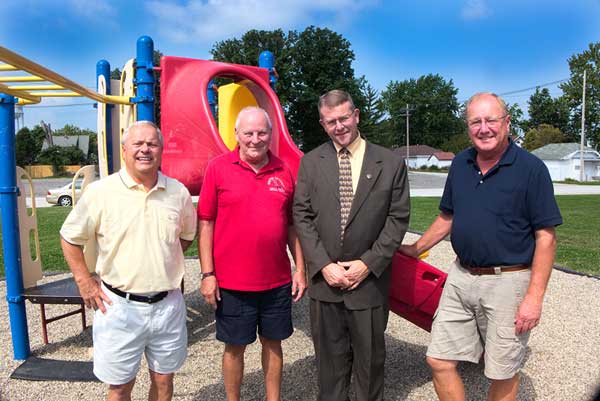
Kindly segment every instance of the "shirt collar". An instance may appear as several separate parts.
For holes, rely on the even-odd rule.
[[[269,160],[267,164],[260,169],[259,173],[267,172],[268,171],[275,170],[282,167],[283,163],[280,159],[273,154],[269,149],[267,153]],[[239,145],[237,145],[235,149],[229,153],[229,158],[232,164],[237,164],[247,169],[254,171],[249,165],[240,158],[239,153]]]
[[[365,140],[361,137],[360,132],[359,134],[355,140],[346,147],[350,153],[352,157],[359,149],[364,144]],[[336,150],[336,153],[339,154],[339,153],[342,148],[342,146],[341,146],[335,142],[332,141]]]
[[[513,141],[509,137],[509,144],[507,148],[504,152],[498,164],[499,165],[510,165],[514,162],[517,155],[517,151],[516,146]],[[474,147],[468,148],[468,156],[467,161],[471,163],[475,163],[477,155],[477,151]]]
[[[120,168],[119,174],[123,183],[130,189],[142,185],[136,182],[127,171],[126,167]],[[166,178],[159,170],[157,182],[154,188],[166,189]]]

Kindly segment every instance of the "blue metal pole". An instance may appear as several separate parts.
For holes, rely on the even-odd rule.
[[[153,63],[153,54],[154,50],[152,38],[146,36],[142,36],[137,40],[136,70],[135,83],[137,87],[136,97],[133,99],[137,104],[137,121],[145,120],[154,122],[154,86]]]
[[[112,134],[112,115],[111,111],[114,106],[110,104],[106,104],[106,111],[105,119],[106,129],[106,145],[107,163],[108,173],[111,174],[114,172],[113,165],[113,156],[112,149],[113,151]],[[106,95],[111,95],[110,66],[109,62],[105,60],[101,60],[97,62],[96,69],[97,83],[99,76],[103,76],[106,83]]]
[[[261,52],[259,56],[259,67],[267,69],[269,72],[270,81],[270,85],[274,91],[275,89],[275,85],[278,79],[277,74],[275,70],[275,65],[274,56],[272,52],[266,50]]]
[[[21,265],[17,203],[18,188],[16,184],[15,128],[14,111],[15,97],[0,93],[0,205],[2,221],[2,234],[3,244],[8,306],[14,357],[15,360],[23,360],[28,358],[30,351],[25,302],[21,295],[23,291],[23,283]]]
[[[208,84],[207,89],[207,97],[210,109],[214,119],[215,118],[217,117],[217,93],[215,89],[214,90],[215,84],[215,83],[214,79],[211,79]]]

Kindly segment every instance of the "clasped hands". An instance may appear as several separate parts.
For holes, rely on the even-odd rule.
[[[321,271],[325,279],[330,286],[339,288],[343,290],[354,290],[368,276],[369,271],[367,266],[361,259],[343,262],[331,263],[325,266]]]

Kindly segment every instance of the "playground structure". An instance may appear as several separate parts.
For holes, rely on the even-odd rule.
[[[287,130],[282,108],[273,90],[275,79],[273,55],[264,51],[259,60],[261,68],[168,56],[163,57],[159,66],[152,65],[153,43],[151,38],[143,36],[138,39],[136,59],[125,63],[120,82],[110,81],[110,64],[103,59],[96,64],[97,92],[88,89],[7,49],[0,47],[0,71],[22,73],[14,76],[0,75],[0,199],[6,280],[14,358],[21,361],[29,356],[30,350],[25,305],[26,293],[41,277],[41,264],[39,260],[39,243],[34,233],[36,255],[29,255],[29,232],[35,232],[33,223],[19,223],[19,208],[24,214],[23,190],[18,188],[15,154],[15,105],[37,104],[45,97],[86,97],[97,101],[98,119],[99,176],[104,177],[118,170],[121,164],[119,140],[125,128],[135,121],[154,121],[154,70],[161,73],[161,130],[165,139],[162,169],[165,173],[183,182],[194,195],[199,193],[206,164],[211,158],[235,148],[234,124],[236,115],[244,106],[257,105],[268,111],[273,125],[273,137],[271,151],[289,164],[296,172],[302,154],[294,144]],[[218,117],[213,84],[216,77],[232,79],[233,83],[218,88]],[[86,258],[91,257],[88,261],[93,262],[93,253],[86,252]],[[26,176],[19,170],[19,178]],[[218,129],[215,117],[220,121]],[[118,95],[110,95],[117,90]]]
[[[25,249],[29,249],[29,233],[23,236],[23,242],[19,241],[20,233],[31,227],[19,227],[18,213],[26,213],[24,200],[17,206],[18,197],[23,194],[16,183],[15,136],[15,105],[34,104],[49,96],[83,96],[97,101],[98,117],[98,136],[99,176],[104,177],[120,169],[121,159],[119,142],[125,128],[135,121],[154,121],[154,71],[159,71],[161,76],[161,128],[164,138],[164,148],[161,168],[164,173],[181,181],[195,195],[199,194],[207,162],[216,156],[230,151],[235,147],[234,124],[238,112],[245,106],[256,105],[266,110],[272,123],[272,140],[270,150],[289,165],[293,172],[297,172],[302,154],[292,140],[287,129],[283,110],[273,89],[276,79],[273,56],[270,52],[263,52],[259,59],[259,67],[255,67],[169,56],[163,56],[158,67],[152,64],[153,42],[148,36],[138,38],[136,59],[125,63],[120,82],[110,81],[110,64],[103,59],[97,63],[97,92],[92,91],[0,46],[0,71],[24,71],[31,75],[0,76],[0,200],[7,294],[14,359],[23,360],[29,358],[30,350],[25,304],[29,285],[34,285],[41,276],[41,263],[38,273],[24,278],[23,255],[34,260]],[[446,275],[423,262],[417,261],[409,262],[398,255],[393,260],[392,283],[398,285],[390,297],[391,310],[429,331],[433,312],[437,306]],[[234,82],[218,88],[218,114],[214,78],[228,78]],[[94,265],[93,250],[86,249],[86,260],[91,271]],[[19,85],[7,85],[4,83],[44,82],[51,84]],[[84,167],[85,180],[91,180],[93,168]],[[82,303],[72,299],[73,303]]]

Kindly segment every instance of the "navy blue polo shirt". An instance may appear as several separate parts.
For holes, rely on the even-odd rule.
[[[512,141],[499,162],[483,176],[476,162],[477,151],[472,147],[458,154],[453,161],[448,176],[439,208],[442,212],[453,216],[451,235],[452,247],[462,263],[474,266],[490,266],[524,264],[531,265],[535,248],[535,230],[562,225],[562,218],[554,197],[553,187],[548,170],[541,160],[517,146]]]

